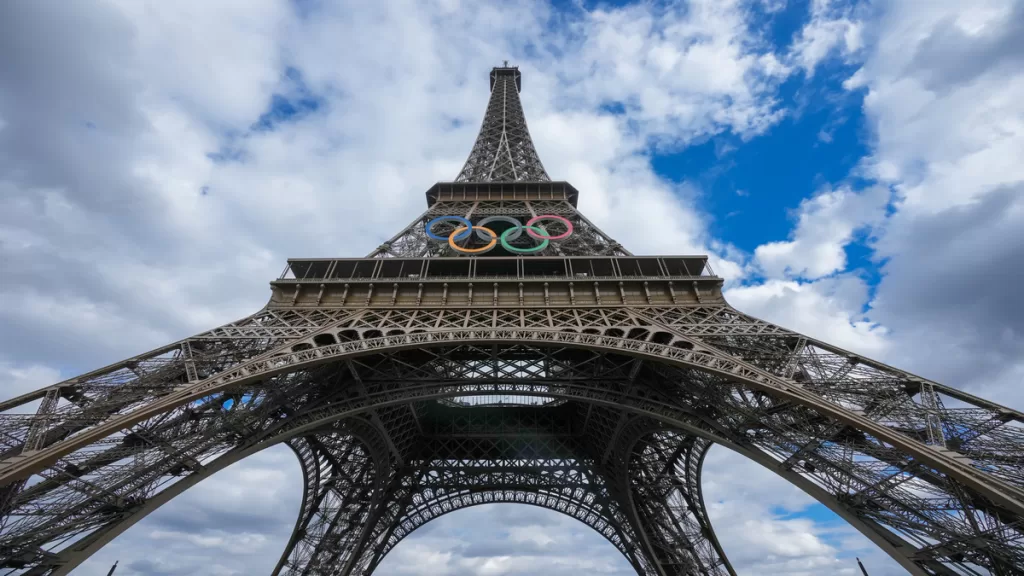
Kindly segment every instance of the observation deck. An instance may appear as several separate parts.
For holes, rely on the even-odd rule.
[[[714,274],[705,255],[695,256],[638,256],[482,257],[318,259],[290,259],[280,277],[272,283],[271,306],[372,307],[453,305],[474,307],[670,305],[723,302],[721,293],[722,279]]]

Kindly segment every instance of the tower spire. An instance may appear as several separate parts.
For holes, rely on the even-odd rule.
[[[506,60],[503,66],[493,68],[490,74],[491,95],[479,134],[466,163],[457,177],[455,182],[546,182],[550,180],[539,158],[531,139],[519,97],[521,86],[521,73],[517,66],[509,66]]]

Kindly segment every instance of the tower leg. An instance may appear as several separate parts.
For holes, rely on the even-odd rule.
[[[302,504],[295,529],[273,574],[304,575],[356,575],[365,544],[385,502],[385,494],[392,471],[386,443],[374,426],[360,419],[349,419],[316,433],[292,440],[290,444],[300,459],[305,484]]]
[[[644,557],[649,566],[648,572],[664,576],[736,576],[717,540],[706,512],[700,484],[700,476],[704,458],[713,442],[687,432],[669,429],[656,421],[645,417],[623,418],[617,428],[610,455],[606,463],[619,490],[619,498],[630,513],[630,519],[645,550]]]
[[[700,482],[700,474],[703,461],[711,442],[691,435],[670,431],[655,433],[640,441],[633,451],[628,470],[631,489],[631,500],[655,559],[668,575],[699,574],[703,576],[736,575],[713,531],[704,505]]]

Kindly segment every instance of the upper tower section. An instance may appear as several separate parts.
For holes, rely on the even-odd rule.
[[[550,181],[531,140],[519,95],[521,88],[521,73],[516,66],[509,67],[506,60],[505,66],[493,68],[490,74],[491,95],[478,137],[464,166],[455,181],[460,182],[546,182]]]

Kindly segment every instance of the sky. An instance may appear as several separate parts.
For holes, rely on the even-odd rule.
[[[0,323],[0,397],[11,397],[248,315],[262,307],[287,257],[362,256],[421,214],[427,187],[456,176],[473,143],[488,98],[488,69],[507,59],[523,71],[522,101],[537,150],[549,174],[580,189],[579,207],[588,218],[636,254],[708,254],[732,305],[745,312],[1018,409],[1024,408],[1024,301],[1019,296],[1024,264],[1024,2],[1011,0],[704,0],[627,3],[544,0],[363,2],[315,0],[37,0],[0,3]],[[129,529],[74,573],[101,576],[119,559],[118,576],[266,574],[282,550],[299,507],[300,469],[288,449],[277,446],[220,472]],[[722,448],[712,448],[705,466],[704,489],[712,522],[739,574],[850,574],[860,556],[872,576],[905,573],[842,521],[785,481]],[[421,527],[388,556],[378,573],[411,576],[628,575],[629,567],[610,544],[574,519],[528,506],[492,505],[455,512]]]

